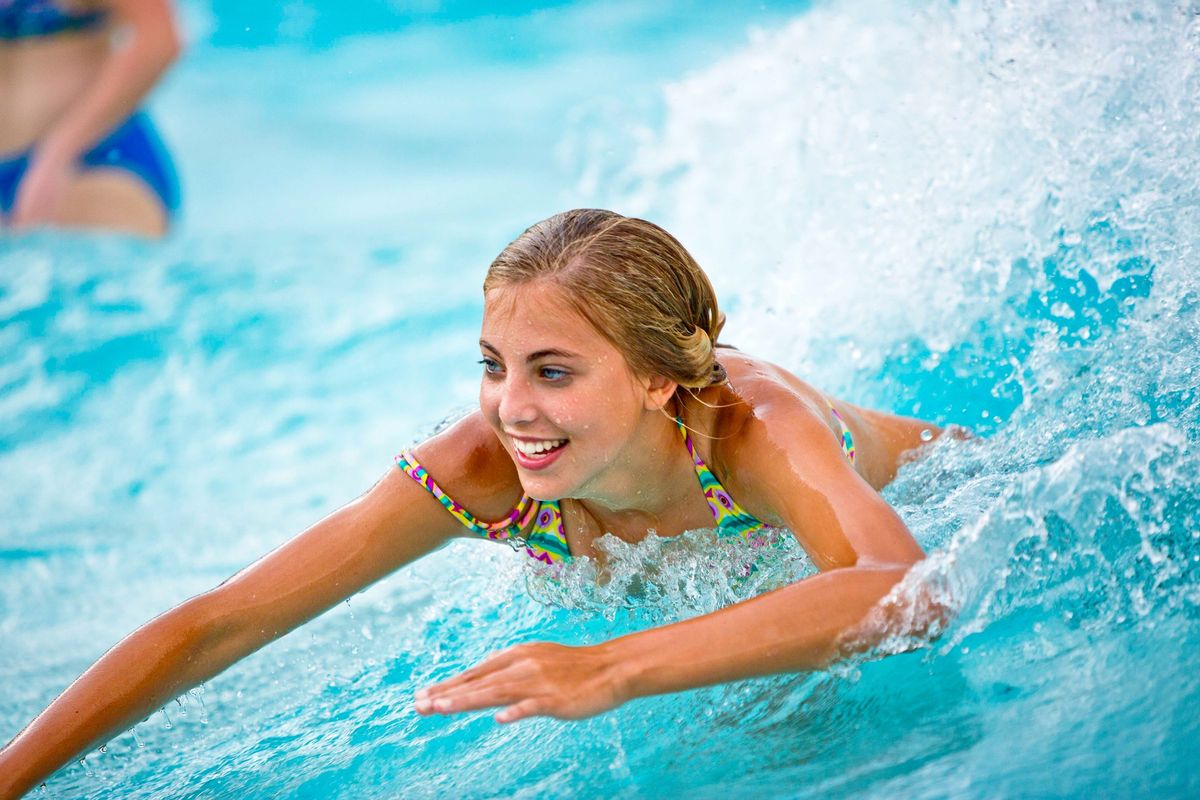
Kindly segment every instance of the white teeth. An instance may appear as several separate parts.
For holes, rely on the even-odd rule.
[[[554,440],[547,440],[535,442],[529,442],[513,439],[513,443],[516,450],[527,456],[532,456],[552,450],[566,443],[566,439]]]

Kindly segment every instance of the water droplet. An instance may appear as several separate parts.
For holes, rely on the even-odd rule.
[[[921,441],[926,442],[932,441],[933,437],[933,433],[929,428],[921,430],[920,437]]]

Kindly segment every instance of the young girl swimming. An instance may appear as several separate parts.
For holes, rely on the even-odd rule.
[[[711,283],[672,235],[649,222],[598,210],[575,210],[535,224],[503,250],[487,272],[480,344],[482,371],[479,410],[411,450],[369,491],[217,587],[141,626],[97,661],[0,752],[0,798],[17,797],[72,758],[143,719],[154,709],[405,564],[462,535],[509,542],[551,568],[572,557],[604,558],[596,540],[608,534],[636,543],[652,529],[664,537],[699,528],[754,538],[764,527],[786,529],[801,543],[820,573],[710,614],[584,647],[539,643],[514,646],[442,683],[415,691],[416,712],[441,715],[496,707],[496,721],[507,723],[538,714],[578,720],[636,698],[773,673],[817,669],[872,641],[862,623],[871,610],[924,554],[899,517],[879,495],[907,455],[942,431],[929,423],[863,409],[825,395],[786,370],[717,343],[723,320]]]

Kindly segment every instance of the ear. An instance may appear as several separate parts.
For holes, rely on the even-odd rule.
[[[645,379],[645,410],[658,411],[664,408],[674,395],[678,385],[675,381],[659,374]]]

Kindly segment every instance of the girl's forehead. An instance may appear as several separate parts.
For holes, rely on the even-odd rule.
[[[496,287],[486,291],[484,299],[484,327],[490,324],[510,325],[514,322],[532,324],[555,321],[564,317],[571,317],[574,323],[583,319],[565,292],[557,286],[545,281],[538,281],[524,284]]]
[[[485,295],[482,335],[483,340],[494,347],[502,346],[519,350],[562,349],[584,352],[606,351],[613,347],[576,308],[563,289],[545,280],[525,284],[492,288]]]
[[[492,308],[498,311],[505,311],[532,303],[569,303],[567,291],[555,282],[543,279],[513,284],[504,284],[491,288],[484,293],[485,309]]]

